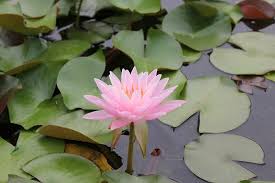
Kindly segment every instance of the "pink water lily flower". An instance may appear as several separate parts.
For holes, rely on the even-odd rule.
[[[82,118],[94,120],[98,120],[113,119],[110,127],[112,130],[126,126],[132,122],[136,124],[151,120],[156,119],[181,106],[186,101],[182,100],[177,100],[165,101],[166,98],[175,90],[177,86],[166,89],[165,88],[168,82],[168,78],[162,79],[160,74],[157,74],[157,70],[152,71],[151,73],[145,72],[138,74],[136,68],[133,68],[131,73],[127,70],[122,69],[121,82],[111,71],[109,77],[111,82],[111,86],[98,79],[94,79],[101,93],[101,99],[95,96],[89,95],[84,96],[87,100],[103,110],[96,111],[87,114]]]

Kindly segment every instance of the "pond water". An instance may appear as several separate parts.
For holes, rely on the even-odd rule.
[[[193,116],[179,127],[174,129],[157,121],[153,121],[149,123],[150,131],[147,159],[143,159],[140,152],[139,147],[136,146],[136,150],[135,169],[137,174],[143,174],[158,173],[169,177],[181,183],[203,183],[205,182],[190,172],[184,163],[183,158],[183,153],[184,145],[195,139],[200,135],[198,132],[198,122],[199,113]],[[240,135],[251,139],[258,143],[263,149],[265,153],[265,165],[258,165],[246,163],[239,163],[243,166],[258,175],[257,180],[275,180],[275,105],[275,82],[268,82],[269,88],[265,91],[254,88],[254,94],[249,96],[252,104],[252,108],[250,116],[246,123],[236,129],[227,133]],[[224,75],[230,76],[214,68],[209,61],[208,53],[206,51],[197,63],[195,63],[183,68],[182,72],[190,79],[201,76]],[[126,161],[128,138],[123,135],[116,149],[116,152],[123,157],[124,165]],[[240,22],[234,29],[233,33],[240,32],[253,31],[244,22]],[[163,0],[163,4],[169,10],[174,8],[182,2],[179,0]],[[161,155],[158,157],[152,157],[149,152],[158,147],[161,151]],[[260,30],[258,31],[275,33],[275,26],[274,24]],[[208,168],[212,168],[210,164]]]

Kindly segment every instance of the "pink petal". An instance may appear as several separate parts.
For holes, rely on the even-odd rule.
[[[110,129],[113,130],[120,128],[121,128],[130,124],[131,122],[130,121],[116,120],[117,121],[113,121],[110,126]]]
[[[153,70],[149,75],[148,78],[148,82],[150,82],[155,76],[156,78],[157,73],[157,69]]]
[[[154,95],[159,95],[165,88],[169,80],[169,78],[163,78],[165,79],[160,80],[157,87],[155,88]]]
[[[112,84],[114,86],[120,89],[121,89],[121,83],[119,79],[117,77],[113,72],[110,72],[109,77]]]
[[[102,93],[109,93],[110,89],[108,85],[102,81],[98,79],[95,78],[94,80],[97,86]]]
[[[101,111],[97,111],[89,113],[83,116],[84,119],[96,120],[100,120],[113,118],[114,117],[105,111],[103,110],[99,110]]]
[[[172,100],[174,101],[165,102],[167,103],[162,104],[154,109],[150,114],[145,117],[147,119],[145,120],[150,120],[158,118],[166,114],[171,111],[172,111],[186,103],[186,101],[182,100]]]
[[[84,98],[91,103],[92,103],[99,107],[103,108],[104,106],[104,101],[101,99],[95,96],[91,95],[84,95]]]

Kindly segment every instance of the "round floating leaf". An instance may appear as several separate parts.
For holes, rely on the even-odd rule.
[[[227,41],[231,34],[231,22],[229,17],[215,8],[205,3],[197,1],[191,1],[184,4],[178,7],[166,15],[163,21],[162,28],[164,31],[174,36],[177,40],[186,45],[196,50],[204,50],[216,47]]]
[[[0,168],[2,169],[0,172],[0,182],[7,182],[8,178],[8,174],[12,174],[22,176],[20,177],[28,178],[29,176],[21,170],[22,166],[31,160],[39,156],[45,155],[51,153],[56,153],[64,151],[64,143],[63,141],[41,136],[40,134],[31,132],[21,132],[17,143],[15,147],[10,144],[4,140],[0,138],[0,149],[1,147],[0,156],[0,162],[1,160]]]
[[[56,119],[64,114],[68,111],[64,104],[62,96],[59,95],[51,99],[43,101],[44,102],[40,103],[30,116],[22,121],[20,124],[22,126],[26,129],[30,129],[31,128],[34,126],[40,125],[44,125],[48,124],[49,121],[53,121],[53,119]]]
[[[106,182],[111,183],[129,183],[127,182],[136,183],[175,183],[175,182],[164,177],[160,176],[144,176],[138,177],[129,175],[125,173],[113,172],[109,172],[101,174],[99,169],[95,165],[89,161],[79,156],[66,154],[65,153],[61,154],[53,154],[44,156],[36,159],[30,162],[22,168],[23,170],[28,173],[35,177],[39,180],[44,183],[58,183],[62,182],[71,183],[79,182],[84,183],[102,183]]]
[[[63,97],[65,105],[70,109],[80,108],[85,109],[96,109],[97,107],[88,103],[85,99],[83,95],[93,95],[97,96],[100,95],[93,78],[101,78],[103,73],[105,69],[105,59],[102,51],[100,51],[95,54],[91,56],[87,57],[82,57],[76,58],[66,63],[60,71],[58,77],[57,81],[57,85]]]
[[[255,177],[256,175],[246,169],[242,167],[234,161],[239,161],[259,164],[263,164],[264,153],[260,146],[253,141],[244,137],[239,136],[235,135],[225,134],[216,134],[214,135],[204,135],[200,136],[198,140],[190,143],[185,146],[184,153],[184,160],[187,166],[194,174],[203,179],[209,182],[218,183],[238,183],[242,180],[246,180]]]
[[[6,106],[10,97],[13,95],[16,90],[22,88],[18,79],[14,77],[2,75],[0,75],[0,114],[2,113]]]
[[[275,52],[274,54],[275,45],[272,43],[275,41],[275,37],[274,35],[257,32],[245,32],[243,33],[239,33],[234,35],[230,38],[229,42],[241,48],[242,50],[238,49],[228,48],[218,48],[214,50],[210,57],[211,62],[214,66],[223,71],[229,73],[239,75],[254,75],[252,74],[261,75],[271,71],[275,71]]]
[[[39,183],[39,182],[31,180],[24,178],[14,175],[9,175],[8,178],[8,183]]]
[[[184,74],[179,70],[177,71],[169,71],[161,72],[162,76],[162,78],[169,78],[169,79],[168,83],[166,87],[169,88],[175,86],[177,86],[176,90],[168,97],[168,99],[173,100],[183,99],[181,95],[184,88],[186,84],[187,80]]]
[[[82,16],[93,17],[96,13],[98,11],[105,8],[111,7],[113,5],[108,1],[110,0],[83,0],[80,11],[80,15]],[[78,3],[77,1],[77,7],[78,5],[79,1]]]
[[[170,36],[160,30],[150,29],[147,36],[147,44],[145,45],[144,37],[142,31],[120,31],[113,39],[113,45],[117,48],[125,53],[132,58],[136,66],[139,71],[151,71],[155,69],[162,69],[177,70],[181,67],[184,60],[182,55],[182,51],[179,43]]]
[[[46,42],[39,39],[33,38],[29,39],[28,39],[22,44],[17,46],[5,47],[1,47],[0,50],[0,70],[6,72],[20,66],[24,65],[25,63],[38,56],[47,48]]]
[[[47,14],[47,15],[41,18],[34,18],[32,19],[24,17],[21,11],[20,5],[18,3],[14,5],[12,4],[8,1],[1,1],[0,4],[0,25],[6,29],[25,34],[30,35],[49,32],[55,28],[57,11],[57,7],[53,6]],[[9,21],[12,20],[14,21]]]
[[[202,54],[202,52],[194,50],[184,45],[182,45],[182,48],[184,63],[190,64],[188,63],[193,63],[199,60]]]
[[[59,183],[63,182],[70,183],[77,183],[75,182],[84,183],[89,183],[93,182],[96,183],[100,181],[101,175],[100,171],[97,166],[85,159],[79,156],[67,154],[61,153],[63,154],[53,154],[44,156],[36,159],[32,161],[23,167],[23,170],[36,178],[40,181],[44,183]]]
[[[29,17],[35,18],[44,16],[45,15],[49,12],[53,5],[54,4],[54,0],[20,0],[19,3],[23,14]]]
[[[111,122],[107,121],[97,121],[87,120],[83,119],[84,113],[83,111],[79,110],[80,111],[75,111],[61,116],[48,122],[48,125],[46,125],[38,129],[38,132],[44,135],[45,135],[57,138],[72,140],[93,143],[100,143],[105,144],[103,143],[111,142],[112,138],[112,131],[108,128]]]
[[[191,80],[188,80],[187,84],[184,88],[182,98],[188,102],[183,106],[171,112],[167,115],[159,119],[163,122],[174,127],[177,127],[184,122],[195,113],[200,112],[200,120],[199,133],[219,133],[229,131],[238,127],[246,121],[249,116],[250,112],[250,101],[247,95],[238,91],[234,82],[228,78],[222,77],[202,77]]]
[[[160,0],[110,0],[110,4],[111,3],[115,6],[122,9],[129,9],[129,10],[138,12],[143,14],[152,13],[156,13],[161,10],[161,5]]]
[[[39,104],[45,100],[51,98],[55,89],[56,85],[56,81],[57,75],[62,65],[63,64],[56,63],[52,64],[44,64],[30,70],[19,75],[18,76],[22,84],[23,89],[16,92],[14,96],[9,102],[8,105],[10,119],[12,123],[20,124],[34,113]]]
[[[244,181],[239,182],[242,183],[275,183],[275,182],[265,181],[254,181],[246,180]]]
[[[271,72],[265,75],[266,78],[275,82],[275,72]]]

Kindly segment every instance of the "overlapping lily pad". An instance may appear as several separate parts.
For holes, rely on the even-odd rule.
[[[210,57],[211,62],[214,66],[223,71],[231,74],[242,75],[262,75],[268,72],[275,70],[275,54],[274,52],[275,46],[273,43],[275,40],[275,36],[271,34],[262,33],[258,32],[246,32],[242,33],[238,33],[234,35],[230,38],[229,42],[241,48],[242,49],[230,48],[218,48],[214,50]]]
[[[77,141],[93,143],[99,143],[104,144],[108,142],[111,142],[112,138],[112,131],[108,128],[110,124],[110,121],[95,121],[87,120],[83,119],[84,113],[83,111],[79,110],[77,111],[71,112],[63,115],[57,118],[49,120],[48,124],[38,129],[38,132],[44,135],[62,139],[74,140]]]
[[[165,116],[159,119],[164,123],[176,127],[180,125],[184,122],[195,113],[200,112],[200,118],[199,133],[217,133],[229,131],[233,129],[238,127],[246,121],[250,113],[250,101],[247,95],[239,92],[235,85],[233,81],[228,78],[220,76],[222,77],[202,77],[188,80],[186,85],[182,93],[182,99],[186,100],[186,104]]]
[[[187,166],[194,174],[203,179],[210,182],[217,183],[238,183],[242,180],[247,180],[256,176],[255,174],[237,164],[235,161],[250,162],[250,163],[263,164],[264,153],[260,146],[253,141],[244,137],[235,135],[225,134],[220,134],[210,135],[201,135],[198,140],[190,143],[185,146],[184,153],[184,160]]]
[[[44,183],[58,183],[62,182],[71,183],[79,182],[84,183],[101,183],[105,182],[112,183],[129,183],[127,182],[136,183],[175,183],[175,182],[164,177],[160,176],[144,176],[138,177],[129,175],[125,173],[114,172],[110,172],[101,174],[99,169],[95,165],[89,161],[79,156],[72,155],[66,154],[51,154],[36,159],[27,164],[23,169],[26,172],[37,178],[39,180]]]
[[[0,174],[0,182],[8,182],[8,174],[12,174],[27,178],[30,176],[23,172],[21,169],[26,163],[34,159],[39,156],[45,155],[51,153],[55,153],[64,152],[64,142],[60,140],[53,139],[46,137],[44,137],[39,134],[31,132],[21,132],[17,143],[16,147],[15,147],[4,140],[0,138],[0,146],[1,148],[0,155],[1,164],[6,166],[4,169],[3,165]]]
[[[39,182],[31,180],[24,178],[14,175],[9,175],[8,178],[8,183],[39,183]]]
[[[21,8],[19,4],[12,4],[11,2],[7,1],[1,1],[0,4],[0,26],[12,31],[19,32],[25,34],[30,35],[49,32],[55,28],[56,23],[57,7],[55,6],[51,7],[51,8],[46,15],[40,18],[28,18],[23,15]]]
[[[19,75],[18,78],[20,79],[23,88],[15,93],[14,97],[9,101],[8,106],[10,119],[12,123],[20,124],[22,122],[33,114],[40,103],[47,99],[50,99],[52,96],[56,86],[56,81],[57,75],[62,65],[63,64],[57,63],[50,64],[44,64],[30,70]]]
[[[127,9],[129,10],[138,12],[143,14],[152,13],[156,13],[161,10],[161,5],[160,0],[110,0],[110,4],[111,3],[115,6],[122,9]]]
[[[100,51],[89,57],[82,57],[76,58],[66,63],[60,71],[57,81],[57,85],[63,97],[65,105],[70,109],[80,108],[85,109],[97,109],[97,107],[88,103],[84,97],[84,95],[99,95],[99,92],[94,81],[94,78],[101,78],[105,69],[105,59],[102,51]]]
[[[29,17],[36,18],[42,17],[46,15],[50,10],[52,7],[54,3],[54,0],[20,0],[19,3],[23,14]]]
[[[275,82],[275,72],[271,72],[265,75],[266,78]]]
[[[231,24],[230,17],[225,14],[214,7],[206,3],[199,1],[189,1],[184,4],[176,8],[165,16],[164,21],[163,19],[162,29],[169,34],[173,36],[180,42],[196,50],[204,50],[216,47],[227,41],[231,34]]]
[[[180,44],[167,34],[159,30],[150,29],[147,36],[147,42],[145,46],[144,36],[142,31],[120,31],[113,39],[113,45],[117,48],[125,53],[132,58],[136,66],[139,71],[151,71],[155,69],[161,69],[178,70],[182,65],[184,61]]]

